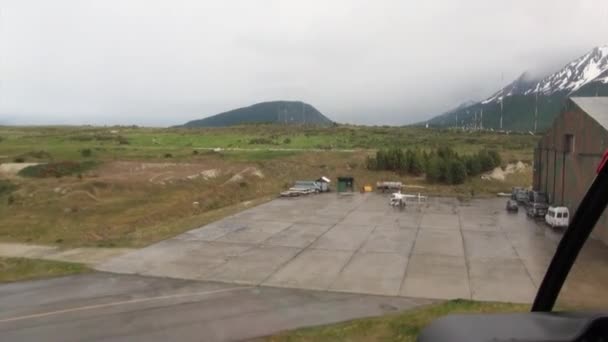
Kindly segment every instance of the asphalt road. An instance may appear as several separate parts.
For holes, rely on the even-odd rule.
[[[129,275],[120,275],[100,272],[91,274],[0,285],[0,340],[5,341],[220,341],[244,340],[268,335],[279,331],[305,326],[324,324],[409,309],[430,303],[430,300],[292,289],[234,285],[218,283]]]

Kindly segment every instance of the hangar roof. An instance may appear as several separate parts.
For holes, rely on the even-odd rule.
[[[607,130],[608,130],[608,97],[571,97],[570,99],[580,108]]]

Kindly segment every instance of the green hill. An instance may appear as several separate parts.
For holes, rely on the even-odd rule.
[[[303,102],[297,101],[274,101],[259,103],[246,107],[236,109],[221,113],[201,119],[195,120],[188,122],[180,127],[219,127],[239,125],[243,124],[266,123],[327,126],[332,125],[333,122],[312,106]]]

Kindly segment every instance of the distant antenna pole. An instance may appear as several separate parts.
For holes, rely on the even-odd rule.
[[[481,107],[480,118],[480,129],[483,130],[483,107]]]
[[[536,92],[535,101],[535,105],[534,122],[534,133],[538,132],[537,131],[537,127],[538,111],[538,92]]]
[[[473,126],[475,131],[477,128],[477,111],[475,111],[474,114],[474,124]]]
[[[504,129],[503,128],[503,102],[504,98],[502,99],[501,100],[501,106],[500,110],[501,108],[500,123],[500,130]]]
[[[458,128],[458,114],[456,114],[456,128]]]
[[[503,111],[504,93],[504,86],[501,90],[501,98],[500,105],[501,103],[500,110],[500,130],[504,129],[503,128]],[[504,73],[501,73],[501,85],[503,84],[504,80]]]
[[[287,124],[288,119],[287,118],[287,110],[285,106],[282,106],[283,119],[283,123],[286,124]]]

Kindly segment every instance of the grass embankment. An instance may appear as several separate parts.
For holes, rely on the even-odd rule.
[[[450,300],[442,303],[416,309],[398,314],[392,314],[379,317],[355,320],[347,322],[323,326],[300,329],[281,333],[268,337],[262,340],[274,342],[301,341],[349,341],[353,342],[362,341],[414,341],[423,328],[435,319],[448,314],[463,313],[487,313],[510,312],[521,312],[530,310],[528,305],[503,303],[483,302],[478,302],[466,300]]]
[[[81,264],[64,262],[52,261],[35,259],[17,258],[10,258],[0,257],[0,283],[12,282],[35,279],[54,277],[81,273],[91,271],[89,268]]]

